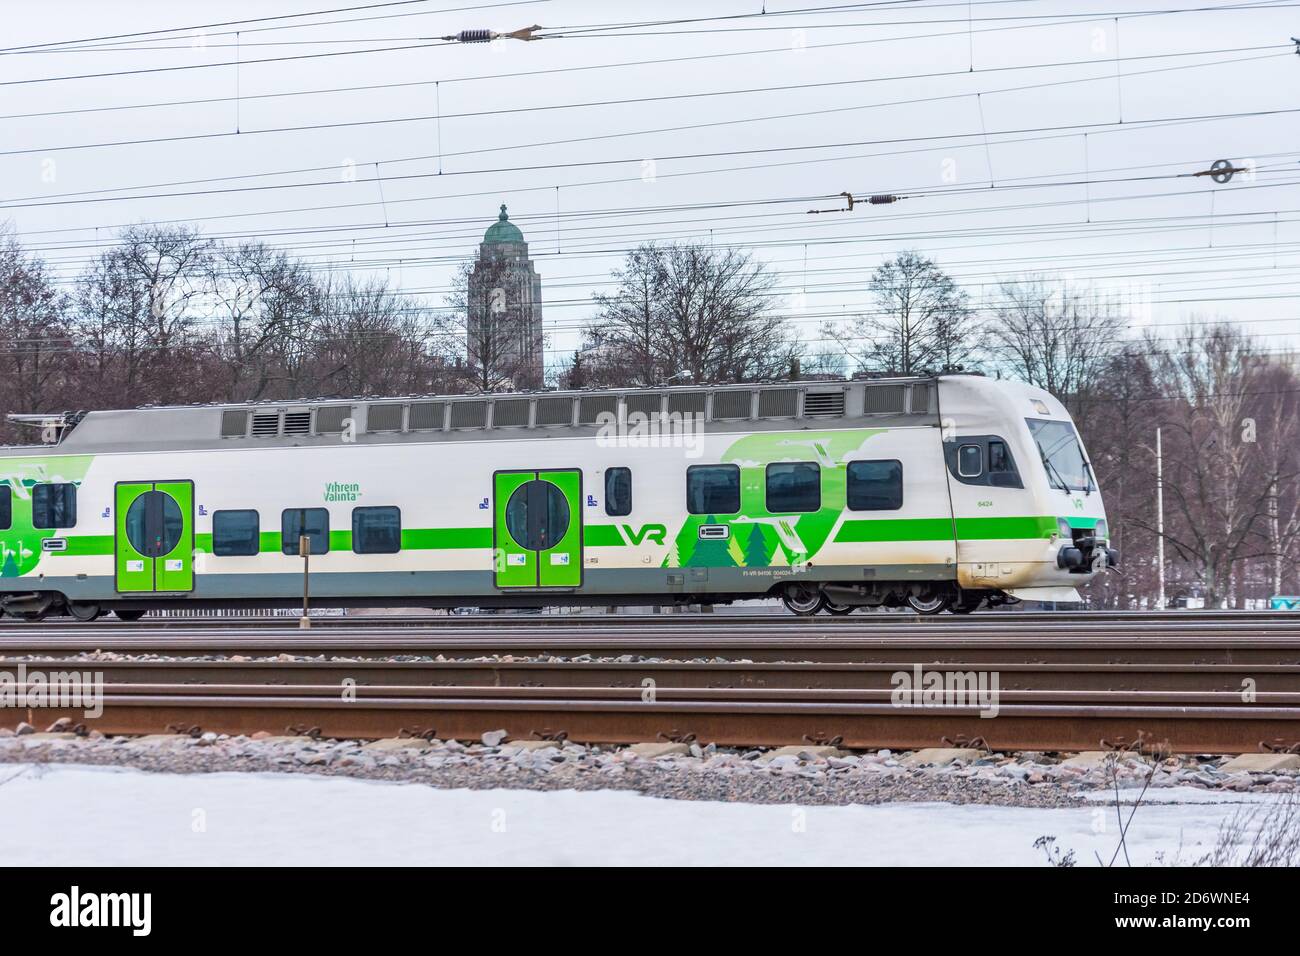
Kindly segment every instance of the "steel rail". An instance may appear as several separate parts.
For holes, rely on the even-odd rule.
[[[441,635],[347,634],[321,635],[296,632],[262,635],[142,636],[0,639],[0,657],[53,657],[103,654],[190,656],[205,654],[320,657],[359,659],[418,657],[460,660],[514,658],[646,658],[670,660],[717,659],[743,663],[793,661],[861,663],[896,661],[989,663],[1208,663],[1258,665],[1300,663],[1300,630],[1290,628],[1279,631],[1168,633],[1150,630],[1119,634],[1002,634],[998,635],[917,633],[850,636],[816,634],[731,636],[694,632],[690,635],[642,635],[625,629],[599,635],[577,634],[501,633]]]
[[[421,687],[418,695],[359,696],[353,700],[305,695],[197,693],[191,686],[188,694],[107,694],[93,727],[105,733],[168,733],[179,729],[249,734],[259,731],[310,732],[328,738],[375,738],[406,734],[472,740],[487,730],[504,729],[510,738],[562,737],[592,743],[632,743],[668,737],[737,746],[766,746],[836,739],[847,748],[914,748],[977,739],[992,750],[1100,750],[1141,740],[1163,743],[1176,752],[1237,753],[1257,750],[1270,741],[1293,742],[1300,736],[1300,707],[1232,706],[1198,703],[1008,703],[991,719],[982,718],[978,706],[897,707],[889,703],[836,700],[786,700],[612,699],[598,695],[534,697],[501,689],[494,695],[436,696]],[[84,722],[79,709],[43,709],[44,718]]]
[[[565,662],[451,661],[436,663],[412,661],[162,661],[108,660],[79,665],[74,669],[98,672],[109,685],[260,685],[272,687],[341,686],[345,680],[359,686],[476,687],[644,687],[647,680],[658,688],[746,688],[852,690],[893,689],[900,674],[910,678],[921,662],[900,658],[869,663]],[[1240,695],[1247,687],[1258,693],[1300,693],[1300,663],[1257,664],[1150,663],[1074,663],[1003,661],[984,663],[956,660],[941,665],[944,669],[965,672],[976,669],[997,672],[1000,691],[1127,691],[1222,692]],[[29,670],[48,674],[70,669],[65,659],[49,658],[24,662]]]

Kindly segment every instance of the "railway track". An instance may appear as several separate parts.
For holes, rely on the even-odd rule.
[[[91,654],[189,656],[287,656],[362,659],[420,657],[468,660],[485,657],[564,658],[616,658],[756,662],[872,663],[902,661],[933,663],[956,662],[986,665],[1021,662],[1099,663],[1300,664],[1300,626],[1283,621],[1245,624],[1188,624],[1175,628],[1113,624],[1080,628],[1066,624],[1009,630],[1004,628],[814,628],[756,627],[740,632],[696,626],[669,629],[628,625],[560,631],[527,626],[505,629],[422,629],[394,631],[359,628],[327,633],[277,628],[233,632],[132,629],[85,630],[61,635],[35,630],[0,631],[0,658],[73,656]]]
[[[994,750],[1082,750],[1124,745],[1139,738],[1166,743],[1180,752],[1234,753],[1300,745],[1300,624],[1278,619],[1203,620],[1190,617],[1161,625],[1112,619],[1081,629],[1056,618],[1008,629],[995,624],[942,626],[760,625],[715,630],[702,621],[686,626],[636,626],[628,621],[565,630],[542,626],[377,629],[356,625],[323,633],[267,625],[224,634],[218,629],[93,628],[58,634],[27,628],[0,631],[0,654],[28,654],[27,670],[94,669],[104,679],[104,715],[89,723],[74,709],[46,709],[29,719],[50,722],[60,717],[109,733],[226,732],[318,733],[328,737],[382,737],[408,734],[475,739],[486,730],[505,729],[511,738],[562,736],[586,742],[628,743],[683,736],[737,747],[839,739],[843,746],[911,748],[979,739]],[[919,668],[996,678],[996,717],[983,705],[894,700],[898,676]],[[166,654],[168,659],[68,660],[93,649],[125,655]],[[297,659],[239,659],[281,653]]]
[[[103,698],[104,711],[93,725],[104,733],[123,734],[214,731],[235,734],[265,731],[343,738],[374,738],[410,735],[474,740],[487,730],[504,729],[510,739],[565,738],[586,742],[631,743],[661,739],[692,739],[732,746],[766,746],[834,741],[849,748],[914,748],[978,742],[994,750],[1095,750],[1145,740],[1165,743],[1177,753],[1240,753],[1293,745],[1300,734],[1300,710],[1291,694],[1286,705],[1226,703],[1227,695],[1094,695],[1088,700],[1067,701],[1047,692],[1029,692],[1015,703],[1000,703],[996,716],[986,720],[977,706],[898,707],[876,694],[856,693],[854,699],[831,698],[825,693],[660,692],[649,702],[636,693],[612,689],[534,688],[469,688],[370,688],[345,701],[336,687],[321,689],[183,685],[143,685],[126,694],[115,688]],[[41,711],[44,719],[82,721],[80,710],[51,708]]]

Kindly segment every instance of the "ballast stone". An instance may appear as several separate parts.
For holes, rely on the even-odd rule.
[[[648,759],[654,759],[665,756],[686,755],[690,753],[690,749],[688,745],[682,743],[664,742],[645,742],[632,745],[629,749],[632,754]]]
[[[1083,751],[1061,762],[1061,767],[1078,768],[1088,770],[1097,768],[1104,765],[1111,752],[1101,751]]]
[[[364,750],[381,752],[388,751],[411,749],[429,749],[433,746],[426,738],[416,737],[407,738],[385,738],[373,740],[363,745]]]
[[[833,757],[845,757],[849,753],[833,746],[821,745],[789,745],[772,750],[758,758],[758,762],[766,762],[783,757],[801,758],[802,755],[826,759]]]
[[[1254,773],[1270,773],[1282,770],[1300,770],[1300,755],[1285,753],[1248,753],[1239,755],[1217,769],[1223,773],[1249,772]]]
[[[945,766],[959,760],[968,765],[980,758],[983,752],[974,748],[924,748],[902,759],[901,763],[906,766],[917,767],[926,765]]]

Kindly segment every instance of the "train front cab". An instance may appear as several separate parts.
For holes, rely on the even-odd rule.
[[[1066,408],[1047,392],[1030,386],[971,375],[942,376],[939,386],[939,414],[956,537],[957,584],[962,594],[979,594],[992,604],[1009,599],[1049,602],[1079,602],[1078,588],[1118,562],[1118,554],[1110,548],[1107,521],[1096,476]]]

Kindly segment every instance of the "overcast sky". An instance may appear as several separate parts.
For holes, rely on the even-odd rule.
[[[866,280],[881,258],[911,247],[937,258],[980,301],[1000,276],[1043,270],[1130,296],[1136,321],[1169,336],[1192,314],[1241,320],[1275,350],[1300,339],[1300,60],[1289,37],[1300,33],[1300,2],[1152,0],[926,0],[864,4],[809,0],[750,0],[488,3],[433,0],[91,44],[71,52],[15,48],[151,30],[359,6],[363,0],[50,1],[6,4],[0,75],[0,216],[68,282],[124,223],[181,220],[215,236],[263,238],[325,266],[385,273],[405,291],[441,303],[457,261],[469,257],[503,201],[529,241],[542,282],[552,361],[573,348],[611,269],[630,246],[653,239],[687,239],[746,247],[782,274],[783,309],[810,340],[826,316],[851,315],[867,302]],[[733,19],[593,31],[528,43],[442,45],[436,38],[464,29],[586,28],[594,25],[709,17]],[[908,196],[897,203],[813,216],[807,209],[842,207],[839,192]],[[1218,158],[1255,168],[1223,185],[1189,176]],[[50,78],[142,70],[155,72],[56,80]],[[382,49],[269,63],[248,61]]]

